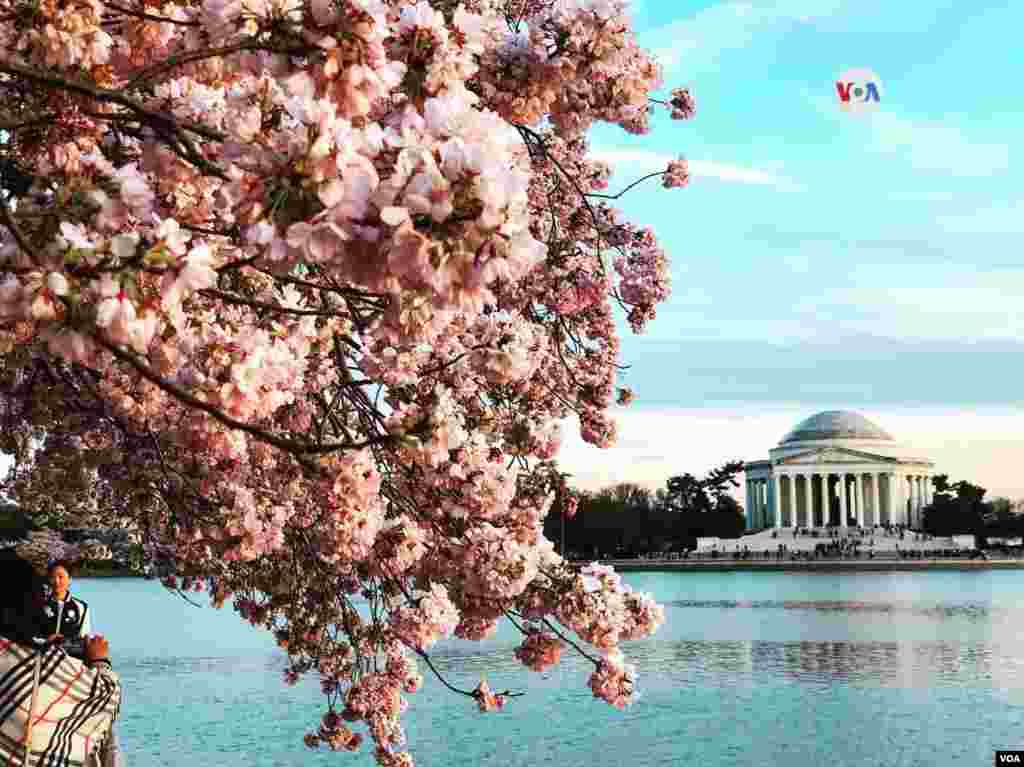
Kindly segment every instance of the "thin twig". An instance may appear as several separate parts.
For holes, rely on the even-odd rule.
[[[542,620],[545,626],[549,628],[553,632],[563,641],[571,646],[581,655],[589,660],[597,666],[601,665],[602,661],[593,657],[572,640],[567,637],[556,628],[549,619],[545,617]]]
[[[109,2],[103,3],[109,8],[115,11],[128,15],[156,22],[173,24],[182,26],[199,27],[200,23],[196,21],[184,21],[150,14],[132,9],[122,7]]]
[[[641,183],[651,178],[663,176],[667,171],[657,171],[649,174],[635,181],[616,194],[587,193],[587,196],[592,197],[612,200],[617,199]]]

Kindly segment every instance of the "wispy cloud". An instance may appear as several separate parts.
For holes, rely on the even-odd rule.
[[[921,172],[938,172],[959,177],[983,177],[1006,172],[1010,168],[1011,150],[1008,144],[979,137],[976,125],[971,132],[960,126],[971,123],[954,115],[941,121],[915,117],[900,112],[893,98],[886,95],[878,111],[855,115],[842,112],[832,91],[824,87],[816,92],[804,91],[804,97],[818,113],[839,125],[852,141],[860,141],[859,150],[896,158],[907,167]]]
[[[1024,234],[1024,200],[1018,199],[995,203],[989,206],[959,214],[937,217],[935,224],[944,233],[969,234],[1004,234],[1019,235]]]
[[[830,16],[839,10],[843,0],[783,0],[774,3],[752,2],[724,2],[700,11],[691,17],[645,32],[641,42],[650,47],[667,73],[683,65],[689,75],[717,66],[723,53],[744,48],[751,44],[759,34],[793,25],[812,22],[816,18]]]
[[[907,118],[883,109],[869,116],[875,149],[881,153],[901,155],[914,170],[941,171],[961,176],[986,176],[1008,170],[1011,152],[1006,144],[985,142],[969,136],[953,122]]]
[[[768,186],[789,189],[798,188],[794,182],[770,171],[715,161],[686,158],[691,176],[697,178],[717,179],[724,182]],[[643,174],[664,170],[670,160],[676,159],[670,155],[642,149],[598,148],[593,153],[594,157],[613,166],[617,172]]]
[[[853,268],[848,277],[851,287],[841,287],[803,298],[794,308],[794,312],[810,317],[832,316],[837,325],[851,332],[868,333],[878,337],[891,337],[895,331],[899,337],[943,341],[1016,340],[1024,336],[1024,310],[1019,302],[1024,290],[1024,268],[989,269],[981,272],[972,264],[865,264]]]

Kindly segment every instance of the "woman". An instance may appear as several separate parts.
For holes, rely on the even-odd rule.
[[[2,556],[0,560],[0,581],[5,585],[0,600],[0,765],[17,767],[93,767],[107,752],[113,723],[120,707],[121,685],[109,662],[107,641],[100,636],[85,639],[84,663],[68,656],[57,643],[39,644],[42,627],[36,598],[42,591],[30,564],[16,557]]]
[[[91,634],[91,618],[88,606],[84,601],[70,595],[71,576],[69,563],[63,560],[59,560],[50,564],[47,570],[47,576],[51,589],[50,597],[45,604],[43,613],[47,629],[45,635],[49,641],[73,640],[81,639]]]

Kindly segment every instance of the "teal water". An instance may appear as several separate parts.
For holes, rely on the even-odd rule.
[[[429,675],[405,715],[410,748],[418,764],[434,767],[524,767],[551,762],[565,766],[748,765],[822,766],[991,765],[995,749],[1024,748],[1024,572],[945,572],[917,573],[631,573],[625,577],[634,587],[653,592],[666,607],[667,623],[649,640],[630,643],[625,652],[639,668],[639,700],[623,713],[593,699],[585,686],[590,668],[571,656],[550,674],[529,673],[511,658],[517,637],[508,626],[484,643],[449,641],[435,649],[436,665],[457,685],[471,689],[484,673],[493,688],[525,691],[501,712],[480,715],[471,701],[446,692]],[[303,748],[301,737],[323,710],[315,679],[289,689],[280,681],[284,657],[266,635],[241,623],[232,611],[193,607],[154,584],[140,579],[78,580],[74,590],[92,605],[95,630],[105,632],[126,691],[119,733],[132,767],[192,764],[202,767],[372,764],[372,754],[316,754]]]

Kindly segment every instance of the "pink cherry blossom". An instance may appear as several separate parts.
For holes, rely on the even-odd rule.
[[[28,121],[5,128],[5,143],[26,185],[0,201],[0,354],[4,355],[5,433],[12,445],[38,445],[12,466],[5,486],[29,512],[87,519],[137,530],[146,564],[168,588],[199,592],[272,636],[287,655],[286,685],[313,673],[326,702],[303,741],[310,747],[352,752],[367,744],[379,765],[412,765],[400,719],[437,642],[448,636],[484,640],[510,615],[525,635],[514,657],[538,672],[558,662],[569,631],[593,660],[592,693],[620,708],[632,700],[634,675],[619,646],[655,632],[665,616],[651,596],[631,591],[608,567],[572,568],[542,534],[547,513],[575,514],[578,498],[557,468],[562,423],[577,418],[584,441],[603,448],[616,442],[615,404],[628,406],[633,392],[617,387],[620,343],[616,304],[633,332],[642,332],[671,292],[670,260],[654,234],[609,206],[610,167],[592,156],[586,132],[600,122],[643,135],[656,109],[689,119],[695,104],[687,88],[659,96],[661,69],[636,41],[625,0],[467,0],[463,3],[392,0],[209,0],[140,6],[41,0],[0,29],[0,84]],[[486,712],[516,700],[482,683],[461,693]],[[685,186],[689,173],[680,158],[661,175],[664,187]]]

